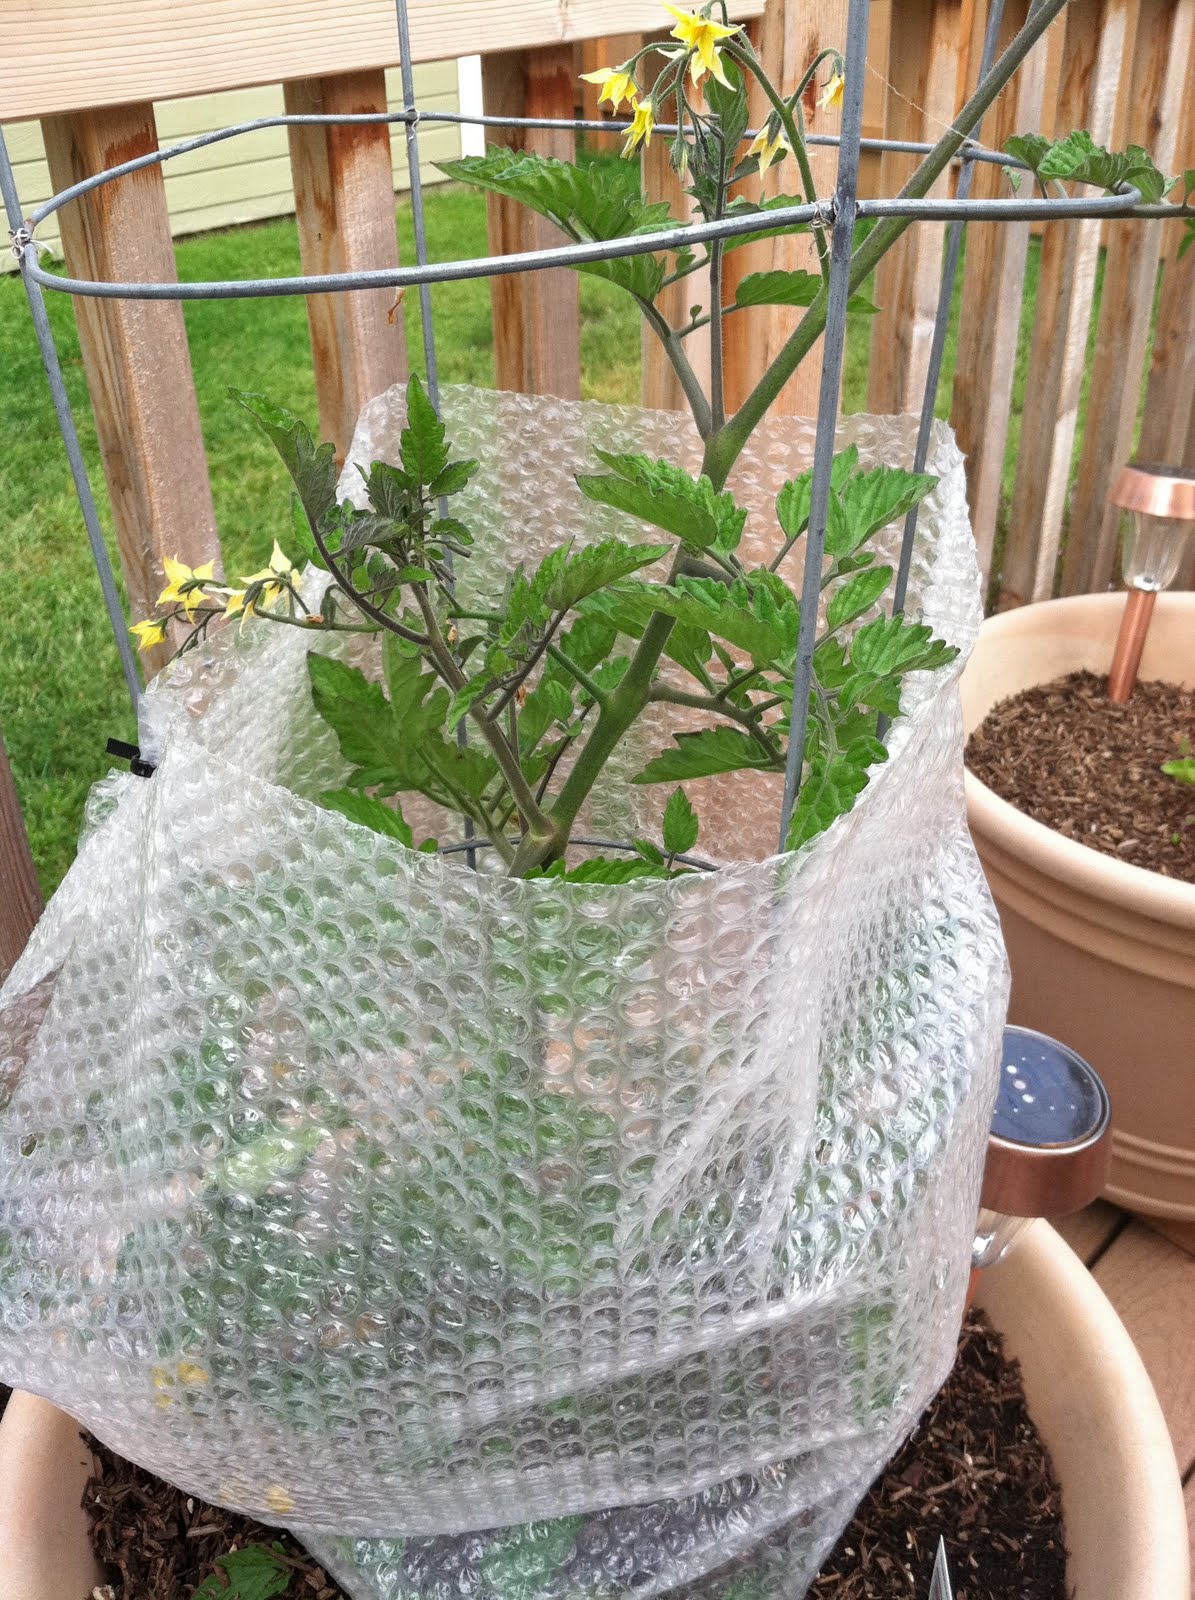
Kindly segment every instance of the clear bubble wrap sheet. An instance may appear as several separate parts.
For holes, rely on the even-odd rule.
[[[333,638],[261,623],[230,629],[165,672],[147,693],[140,734],[154,777],[113,776],[96,787],[79,856],[0,993],[0,1379],[49,1396],[115,1449],[195,1494],[298,1530],[353,1593],[381,1600],[516,1600],[681,1592],[734,1599],[801,1594],[856,1503],[950,1369],[962,1305],[1007,994],[999,929],[965,828],[958,674],[981,620],[960,453],[939,424],[929,466],[941,480],[923,510],[908,605],[963,652],[952,670],[910,680],[890,754],[852,812],[798,857],[776,857],[779,780],[744,773],[690,784],[713,873],[600,887],[519,881],[411,851],[320,807],[316,796],[343,776],[340,754],[310,706],[304,652]],[[463,389],[444,396],[450,440],[482,468],[457,505],[479,542],[459,576],[463,597],[484,597],[513,562],[621,530],[627,520],[582,499],[573,480],[599,446],[659,453],[695,470],[699,443],[681,417]],[[748,511],[747,561],[776,549],[775,491],[811,461],[812,424],[779,418],[761,427],[730,482]],[[622,839],[657,833],[664,794],[627,781],[692,713],[641,727],[592,800],[582,830]],[[403,395],[393,390],[364,411],[341,489],[359,497],[358,460],[395,459]],[[911,464],[916,419],[851,417],[841,428],[865,464]],[[368,672],[374,640],[349,644]]]

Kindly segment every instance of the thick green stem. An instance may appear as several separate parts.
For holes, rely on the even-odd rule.
[[[659,339],[689,404],[699,435],[704,439],[709,437],[713,426],[710,406],[699,379],[691,366],[675,331],[654,305],[638,296],[634,296],[648,325]]]

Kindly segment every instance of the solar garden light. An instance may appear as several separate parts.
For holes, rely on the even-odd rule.
[[[1172,585],[1195,532],[1195,470],[1165,465],[1129,464],[1121,470],[1108,499],[1121,510],[1124,578],[1129,591],[1108,681],[1108,696],[1113,702],[1125,704],[1131,697],[1158,592]]]
[[[1036,1030],[1010,1025],[1004,1029],[1000,1083],[991,1127],[972,1264],[976,1271],[1002,1260],[1019,1234],[1036,1218],[1058,1219],[1083,1208],[1097,1198],[1106,1183],[1111,1153],[1109,1096],[1095,1070],[1071,1048]]]

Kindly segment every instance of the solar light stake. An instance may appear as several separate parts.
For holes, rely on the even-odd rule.
[[[1178,467],[1134,464],[1123,467],[1108,499],[1122,511],[1123,567],[1128,593],[1108,680],[1108,696],[1115,704],[1128,703],[1135,684],[1158,593],[1172,584],[1191,536],[1195,535],[1195,471]]]

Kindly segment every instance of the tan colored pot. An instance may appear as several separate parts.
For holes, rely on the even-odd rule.
[[[1195,887],[1125,863],[1065,838],[1019,812],[968,772],[965,785],[971,830],[1001,917],[1013,973],[1010,1019],[1060,1038],[1090,1061],[1108,1085],[1113,1111],[1113,1156],[1108,1195],[1127,1208],[1182,1222],[1195,1221]],[[1039,603],[985,621],[962,682],[964,716],[968,734],[999,700],[1076,670],[1108,671],[1124,601],[1124,595],[1106,594]],[[1141,677],[1195,687],[1195,594],[1162,594],[1158,601],[1141,666]]]
[[[1031,1413],[1053,1458],[1061,1487],[1068,1549],[1068,1579],[1074,1600],[1189,1600],[1188,1540],[1181,1484],[1165,1421],[1140,1358],[1112,1307],[1076,1256],[1046,1223],[1036,1223],[1025,1233],[1007,1262],[983,1275],[978,1298],[1003,1336],[1008,1353],[1020,1360]],[[91,1563],[86,1519],[79,1502],[87,1471],[76,1424],[42,1401],[17,1395],[0,1427],[0,1600],[86,1600],[98,1578]]]

